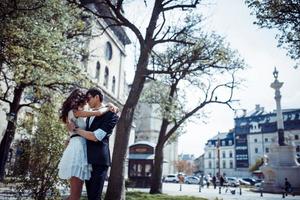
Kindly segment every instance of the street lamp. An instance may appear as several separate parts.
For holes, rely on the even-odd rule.
[[[219,194],[221,194],[221,186],[220,179],[221,175],[220,170],[220,139],[218,136],[217,150],[218,164],[218,172],[219,186]]]

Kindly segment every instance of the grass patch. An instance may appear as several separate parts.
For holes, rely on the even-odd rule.
[[[208,199],[198,197],[184,196],[172,196],[164,194],[151,194],[143,192],[127,192],[126,195],[126,200],[206,200]]]

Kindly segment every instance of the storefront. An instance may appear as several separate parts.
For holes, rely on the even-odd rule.
[[[129,147],[129,156],[128,161],[129,159],[128,175],[130,182],[130,186],[135,187],[145,188],[146,187],[150,187],[150,184],[153,167],[154,155],[154,151],[155,147],[154,144],[147,142],[137,142]]]

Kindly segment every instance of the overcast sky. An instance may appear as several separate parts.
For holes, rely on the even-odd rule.
[[[218,34],[225,37],[226,41],[230,43],[231,48],[236,49],[249,68],[241,73],[241,76],[244,80],[243,87],[235,92],[235,98],[240,100],[239,105],[234,106],[241,109],[254,110],[255,104],[259,104],[264,107],[266,111],[271,111],[275,109],[274,90],[269,86],[274,79],[272,74],[275,66],[279,72],[279,78],[284,84],[281,90],[282,98],[282,108],[300,108],[300,69],[294,69],[295,62],[286,56],[286,51],[278,48],[274,30],[261,29],[257,26],[252,24],[256,17],[250,15],[250,9],[245,5],[243,0],[213,0],[208,4],[200,5],[197,11],[202,13],[206,18],[204,24],[207,31],[214,31]],[[225,106],[212,105],[205,110],[209,112],[209,118],[206,124],[200,123],[190,123],[187,127],[187,133],[179,138],[179,148],[178,153],[188,153],[198,156],[204,152],[204,147],[207,140],[211,138],[219,132],[225,132],[234,127],[234,112]],[[139,20],[144,21],[139,11]]]
[[[286,51],[282,49],[277,48],[277,41],[275,38],[275,30],[260,29],[259,27],[253,24],[255,17],[250,15],[250,9],[246,6],[242,0],[215,0],[214,3],[203,6],[199,10],[207,16],[205,24],[207,29],[211,31],[215,31],[226,38],[226,40],[230,43],[232,48],[237,49],[241,56],[245,59],[248,69],[241,73],[245,81],[242,88],[235,92],[235,98],[240,100],[238,107],[250,111],[254,109],[256,103],[264,107],[266,111],[271,111],[275,109],[274,90],[269,86],[274,80],[272,73],[275,66],[279,72],[279,78],[284,84],[281,90],[282,98],[282,108],[300,108],[300,69],[294,69],[295,62],[286,56]],[[206,141],[215,135],[219,132],[225,132],[234,127],[234,114],[231,110],[224,106],[210,106],[210,117],[207,124],[189,124],[187,133],[179,138],[179,153],[189,153],[198,156],[204,152],[204,148]]]

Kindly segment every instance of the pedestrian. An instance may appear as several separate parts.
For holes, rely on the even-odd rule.
[[[225,180],[223,176],[221,174],[220,181],[220,186],[223,187]]]
[[[213,176],[212,181],[214,188],[215,190],[216,188],[216,176]]]
[[[292,187],[290,183],[287,178],[285,178],[285,182],[284,187],[285,185],[285,191],[287,197],[289,195],[287,194],[292,192]]]

